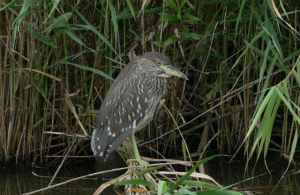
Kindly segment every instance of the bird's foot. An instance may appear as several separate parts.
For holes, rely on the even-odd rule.
[[[136,159],[139,164],[140,165],[146,167],[150,164],[148,162],[141,159],[142,158],[138,158]]]

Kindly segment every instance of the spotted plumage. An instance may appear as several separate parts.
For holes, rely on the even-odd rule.
[[[173,75],[169,72],[173,70],[173,74],[188,79],[179,71],[171,66],[171,62],[169,58],[160,53],[154,52],[150,52],[135,58],[123,69],[110,88],[101,106],[98,117],[96,121],[96,127],[92,135],[91,146],[94,154],[105,158],[119,146],[130,134],[140,130],[148,124],[152,119],[159,102],[167,90],[168,83],[168,78]],[[157,66],[158,63],[167,65],[165,66]]]

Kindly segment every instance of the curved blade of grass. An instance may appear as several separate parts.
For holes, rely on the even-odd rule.
[[[194,21],[201,21],[201,19],[191,14],[187,13],[183,16],[186,18],[186,19]]]
[[[180,190],[178,191],[180,195],[198,195],[194,192],[190,191],[191,190],[184,188],[180,188],[182,189],[178,189]]]
[[[242,0],[242,3],[239,9],[239,13],[237,19],[235,27],[235,39],[237,37],[238,31],[238,27],[241,20],[241,16],[244,9],[244,6],[246,2],[246,0]]]
[[[13,32],[13,44],[14,44],[16,37],[17,31],[19,31],[19,27],[29,7],[31,3],[31,0],[24,0],[24,2],[21,9],[20,14],[18,16],[17,21],[14,27]]]
[[[28,68],[22,68],[22,70],[32,71],[43,75],[48,77],[59,82],[61,82],[61,79],[58,78],[52,75],[39,70]]]
[[[260,31],[251,41],[243,51],[242,53],[238,58],[232,67],[231,70],[232,71],[244,56],[248,51],[248,50],[250,47],[250,45],[252,45],[266,32],[264,31]]]
[[[14,0],[12,1],[6,5],[2,8],[1,7],[0,12],[4,11],[12,6],[17,2],[20,0]]]
[[[130,179],[132,180],[120,181],[122,182],[117,182],[111,185],[139,185],[148,186],[152,186],[152,183],[148,181],[141,179]]]
[[[177,12],[179,11],[179,9],[174,1],[175,0],[165,0],[165,2]]]
[[[246,140],[250,135],[254,129],[254,128],[256,125],[262,114],[270,99],[274,92],[274,88],[271,88],[271,89],[265,98],[262,102],[259,108],[256,113],[254,118],[244,139],[245,142]]]
[[[210,183],[198,181],[194,181],[187,180],[183,181],[183,184],[195,187],[205,188],[210,189],[215,189],[213,190],[220,189],[220,187]]]
[[[147,16],[148,14],[160,12],[163,10],[163,7],[158,7],[156,8],[144,10],[144,16]],[[129,19],[133,18],[132,14],[130,13],[123,13],[116,16],[117,20],[122,19]],[[134,13],[135,18],[140,12],[141,11],[137,11],[135,12]]]
[[[84,46],[85,46],[81,40],[72,32],[70,30],[64,29],[63,31],[72,39],[76,42]]]
[[[114,51],[115,55],[116,53],[121,60],[121,57],[116,51],[112,45],[110,43],[96,28],[90,24],[86,18],[79,12],[76,9],[75,11],[86,24],[87,25],[77,25],[88,30],[90,30],[96,34],[112,51]]]
[[[158,184],[158,188],[157,193],[158,195],[162,195],[163,191],[163,189],[165,185],[166,182],[161,180],[159,180]]]
[[[67,21],[71,18],[72,14],[73,13],[69,12],[67,13],[66,13],[62,15],[56,19],[54,21],[45,31],[45,32],[49,32],[53,29],[57,28],[64,27]]]
[[[132,4],[130,0],[126,0],[126,2],[134,19],[135,19],[134,9],[133,8]]]
[[[59,61],[61,62],[59,63],[64,64],[71,65],[82,69],[85,70],[91,71],[106,78],[110,80],[114,80],[114,79],[102,71],[98,70],[94,68],[89,67],[82,65],[70,62],[64,59]]]
[[[46,118],[47,118],[52,115],[53,112],[51,111],[49,112],[35,123],[33,127],[35,127],[42,123],[42,122],[46,120]]]
[[[243,193],[237,192],[238,191],[228,190],[213,190],[215,191],[209,190],[204,190],[202,191],[198,191],[197,194],[200,195],[243,195]]]
[[[293,118],[298,122],[296,123],[300,124],[300,119],[296,113],[295,112],[288,100],[287,100],[278,88],[276,87],[275,89],[277,93],[280,97],[281,99],[285,104],[293,116]]]
[[[57,46],[51,41],[45,37],[35,30],[32,26],[28,25],[27,27],[27,31],[36,39],[39,41],[44,43],[54,48],[57,48]]]
[[[292,145],[290,152],[289,159],[289,163],[291,163],[293,159],[293,155],[294,156],[297,145],[299,135],[298,130],[296,127],[294,136],[293,140]]]
[[[60,1],[61,0],[51,0],[54,1],[53,4],[52,8],[46,19],[45,19],[41,25],[42,26],[49,18],[50,16],[51,18],[51,14],[52,15],[54,11],[57,7]]]
[[[157,170],[163,167],[164,166],[158,166],[154,167],[148,168],[142,170],[137,173],[137,176],[141,176],[149,172],[153,172],[151,171]]]
[[[113,5],[111,0],[108,0],[107,2],[109,6],[111,13],[112,20],[115,34],[116,36],[118,33],[118,25],[116,16],[117,16],[115,8]]]
[[[169,191],[169,193],[173,193],[175,189],[177,189],[179,186],[180,185],[184,182],[182,181],[188,180],[190,176],[196,169],[197,168],[202,164],[203,164],[218,156],[219,155],[216,155],[206,158],[205,159],[200,161],[194,166],[182,177],[173,185]]]

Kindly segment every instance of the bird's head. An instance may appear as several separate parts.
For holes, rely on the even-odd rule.
[[[152,51],[144,54],[141,56],[142,60],[142,61],[141,65],[146,67],[144,67],[147,72],[149,72],[149,75],[157,77],[161,77],[168,78],[172,76],[174,76],[186,79],[187,81],[188,79],[188,77],[172,65],[171,60],[165,55],[161,53]]]

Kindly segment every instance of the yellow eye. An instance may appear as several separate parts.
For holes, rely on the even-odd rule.
[[[162,63],[159,61],[157,61],[156,64],[158,66],[160,66]]]

